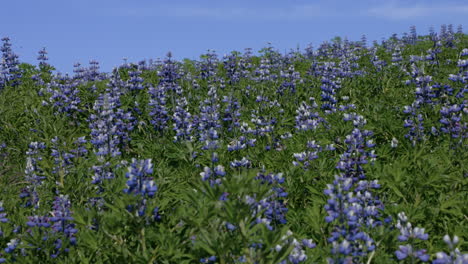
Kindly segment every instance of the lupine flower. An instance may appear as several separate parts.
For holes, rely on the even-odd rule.
[[[244,157],[240,160],[235,160],[230,163],[230,166],[233,168],[238,168],[243,167],[247,168],[251,166],[251,161]]]
[[[200,175],[203,181],[209,181],[211,187],[212,186],[216,184],[218,185],[221,184],[222,179],[226,174],[224,166],[220,165],[218,165],[213,168],[208,167],[204,166],[204,171],[200,173]]]
[[[210,98],[203,101],[200,105],[200,113],[198,123],[199,141],[205,145],[201,149],[208,150],[214,150],[218,148],[219,130],[221,127],[219,113],[219,104],[217,100],[217,92],[215,86],[211,86],[208,95]]]
[[[71,222],[74,220],[72,216],[72,212],[70,210],[71,204],[68,196],[60,195],[55,198],[53,205],[53,210],[51,213],[52,217],[49,218],[49,220],[52,224],[51,228],[54,233],[58,233],[63,235],[63,239],[57,239],[56,247],[56,251],[55,255],[58,255],[62,244],[64,239],[70,243],[70,245],[76,245],[76,241],[75,234],[79,231],[75,228],[75,224]],[[62,249],[66,252],[68,252],[68,248]]]
[[[262,57],[260,63],[260,65],[256,68],[254,72],[255,74],[254,80],[257,82],[265,82],[270,81],[276,79],[276,75],[271,73],[272,67],[270,60],[267,58]]]
[[[151,118],[151,123],[156,131],[162,132],[167,129],[168,125],[167,124],[169,120],[169,114],[168,110],[166,106],[166,91],[164,87],[158,86],[158,88],[150,87],[148,91],[151,97],[149,104],[150,110],[151,110],[149,114]]]
[[[64,113],[68,116],[71,116],[78,112],[81,112],[79,105],[81,102],[79,95],[78,84],[80,83],[74,81],[67,76],[63,76],[59,74],[60,75],[55,76],[51,82],[47,84],[47,88],[45,90],[50,96],[47,102],[43,101],[43,105],[47,105],[51,104],[56,110],[56,114]]]
[[[414,250],[410,244],[404,246],[400,245],[398,250],[395,253],[398,260],[402,260],[408,258],[416,259],[416,258],[426,263],[429,259],[429,255],[425,253],[428,252],[424,249],[414,251]]]
[[[453,104],[449,106],[444,106],[440,111],[441,117],[440,121],[439,121],[442,125],[440,129],[443,133],[450,134],[453,139],[459,139],[459,143],[460,145],[463,139],[468,138],[468,126],[466,122],[463,122],[462,118],[464,113],[463,110],[464,105]]]
[[[419,142],[425,140],[426,136],[424,132],[425,131],[424,124],[424,119],[422,115],[419,110],[419,104],[416,100],[411,106],[405,106],[404,113],[410,115],[404,121],[404,127],[409,129],[408,133],[404,137],[410,139],[414,147],[418,141]]]
[[[468,262],[468,254],[461,253],[459,249],[455,247],[458,243],[460,239],[456,236],[454,236],[452,241],[449,235],[445,235],[443,239],[445,243],[446,243],[450,250],[450,253],[448,254],[444,252],[440,252],[436,253],[435,257],[437,258],[432,261],[432,264],[467,264]]]
[[[216,262],[217,258],[216,256],[212,256],[205,258],[201,258],[200,261],[200,263],[204,263],[213,264]]]
[[[240,136],[239,138],[232,141],[227,145],[227,150],[231,152],[232,151],[238,151],[244,149],[248,147],[254,147],[256,142],[256,138],[249,139],[245,136]],[[241,127],[241,132],[247,135],[252,129],[247,127],[249,126],[244,122]]]
[[[45,85],[44,80],[47,76],[45,75],[51,75],[52,73],[51,69],[52,69],[51,65],[47,63],[48,60],[46,48],[42,48],[38,53],[38,55],[37,59],[39,62],[39,69],[41,73],[40,73],[36,75],[32,76],[32,79],[37,82],[35,83],[38,85]]]
[[[7,243],[7,247],[4,249],[6,253],[11,253],[16,249],[20,242],[20,240],[18,239],[11,239],[10,242]]]
[[[372,63],[377,71],[378,72],[382,71],[387,64],[385,60],[382,60],[376,55],[375,54],[372,58]]]
[[[64,144],[60,145],[59,139],[58,137],[54,137],[51,141],[52,144],[51,149],[52,152],[51,155],[54,159],[54,166],[52,169],[52,173],[55,174],[59,174],[63,176],[67,174],[72,166],[73,166],[73,161],[71,160],[75,157],[74,154],[69,153],[63,150],[63,148]]]
[[[257,224],[264,224],[269,230],[273,230],[276,225],[284,224],[287,222],[285,216],[285,215],[288,210],[284,200],[287,196],[287,192],[280,185],[285,181],[281,173],[276,174],[270,173],[271,174],[258,173],[255,179],[259,180],[261,184],[267,184],[270,186],[272,186],[268,196],[260,201],[256,201],[253,197],[246,197],[247,204],[251,206],[253,215],[257,216],[256,221]]]
[[[309,97],[310,105],[303,101],[301,103],[296,111],[296,118],[295,116],[296,123],[295,128],[299,131],[304,131],[313,130],[317,129],[320,124],[325,120],[316,112],[313,110],[318,107],[317,103],[315,102],[315,98]]]
[[[21,71],[19,67],[18,55],[13,52],[11,47],[10,38],[6,37],[2,38],[3,44],[0,50],[2,52],[2,56],[0,62],[0,90],[6,86],[7,84],[13,86],[13,87],[17,86],[21,83],[20,78],[21,80],[22,75]]]
[[[187,108],[188,104],[186,99],[187,98],[183,97],[176,100],[176,106],[172,117],[173,123],[173,129],[176,134],[174,137],[175,142],[186,140],[188,141],[192,141],[193,137],[192,133],[195,128],[194,117],[190,113]]]
[[[275,250],[279,252],[284,247],[288,247],[293,244],[293,250],[289,254],[286,259],[279,263],[284,264],[290,263],[297,264],[303,262],[307,260],[307,256],[305,253],[305,248],[315,248],[315,243],[313,243],[311,239],[304,239],[301,244],[297,239],[293,237],[293,234],[289,229],[286,234],[281,239],[282,244],[275,246]]]
[[[375,159],[375,154],[370,150],[375,144],[368,137],[372,136],[372,132],[355,128],[351,134],[346,136],[345,143],[347,147],[346,151],[340,156],[340,160],[336,168],[342,172],[338,175],[336,175],[333,184],[328,184],[324,193],[330,197],[325,208],[328,214],[325,220],[329,223],[334,223],[333,230],[328,240],[332,243],[332,253],[333,257],[329,259],[329,263],[348,263],[350,259],[357,258],[367,255],[367,253],[375,250],[375,245],[374,241],[362,228],[373,228],[382,224],[377,220],[381,213],[378,211],[384,208],[382,203],[377,197],[373,195],[373,190],[381,187],[377,181],[365,181],[365,170],[363,165],[368,163],[369,160]]]
[[[7,217],[7,213],[4,213],[5,210],[3,206],[3,201],[0,201],[0,223],[6,223],[10,220]],[[0,230],[0,235],[1,233],[1,228]]]
[[[197,65],[199,67],[200,71],[200,77],[202,80],[206,80],[210,83],[212,83],[215,81],[217,73],[218,58],[216,53],[212,50],[208,50],[208,52],[200,57],[202,58],[201,62]]]
[[[325,113],[330,113],[336,111],[336,107],[337,100],[335,96],[337,91],[341,86],[341,82],[337,77],[337,73],[338,69],[334,63],[325,63],[323,69],[321,83],[322,81],[321,90],[322,90],[321,97],[322,104],[321,109],[325,110]]]
[[[76,63],[72,66],[74,67],[73,71],[74,73],[73,80],[76,81],[81,84],[82,83],[86,81],[84,78],[85,78],[86,69],[83,66],[82,68],[80,63]]]
[[[303,80],[302,80],[299,72],[295,71],[294,65],[290,65],[287,71],[281,71],[280,73],[280,77],[283,78],[283,81],[279,87],[278,86],[277,92],[279,95],[283,95],[285,91],[287,91],[291,94],[295,94],[296,92],[296,87],[298,83],[303,83]]]
[[[27,157],[26,162],[25,174],[25,178],[28,183],[28,185],[21,191],[20,198],[27,198],[25,206],[33,206],[38,209],[39,203],[39,197],[37,191],[37,189],[42,183],[45,178],[43,175],[43,170],[40,166],[39,162],[43,160],[41,153],[42,150],[45,149],[45,144],[42,142],[31,142],[28,150],[26,153]]]
[[[118,131],[119,129],[114,110],[116,107],[110,94],[101,95],[95,103],[94,108],[98,115],[92,114],[90,117],[91,121],[90,126],[92,130],[91,135],[92,138],[90,142],[95,146],[96,152],[95,150],[96,155],[102,157],[108,155],[114,157],[121,154],[119,147],[121,140],[118,135]]]
[[[353,178],[353,181],[356,182],[361,179],[365,179],[365,171],[363,165],[368,163],[369,161],[373,161],[376,157],[373,150],[368,149],[375,146],[372,140],[368,138],[374,134],[370,131],[366,130],[362,130],[355,128],[350,135],[347,135],[345,141],[344,141],[347,146],[346,151],[340,156],[340,160],[336,167],[338,169],[344,173],[345,177],[349,177]]]
[[[90,66],[84,72],[84,79],[88,81],[97,81],[102,80],[104,76],[99,72],[100,66],[99,67],[99,62],[95,60],[92,60],[89,62]]]
[[[419,259],[424,262],[427,262],[429,259],[429,255],[427,254],[425,249],[414,249],[414,243],[418,240],[428,240],[428,234],[424,233],[424,228],[418,228],[420,227],[413,228],[407,217],[403,211],[398,214],[398,220],[396,226],[396,228],[400,230],[400,234],[397,239],[401,242],[407,241],[411,244],[404,245],[400,245],[398,250],[394,253],[399,261],[407,258],[414,259]]]
[[[83,145],[87,143],[86,137],[85,139],[84,135],[83,137],[78,137],[74,142],[76,148],[71,150],[70,152],[73,153],[75,157],[81,157],[85,156],[88,152],[87,147]]]
[[[391,62],[392,60],[392,65],[397,66],[399,66],[401,61],[403,60],[401,52],[401,48],[399,47],[397,47],[392,54],[392,57]]]
[[[363,195],[357,187],[354,191],[358,194],[354,195],[353,189],[352,179],[341,176],[335,176],[335,180],[332,184],[328,184],[324,193],[330,197],[325,208],[328,214],[325,220],[330,223],[335,223],[331,236],[328,240],[332,243],[332,249],[333,259],[337,260],[339,259],[344,260],[349,256],[357,257],[364,256],[369,252],[375,250],[375,245],[373,239],[365,232],[360,228],[365,226],[372,227],[376,225],[374,220],[379,214],[376,208],[382,208],[381,203],[373,198],[371,192],[372,188],[379,188],[374,182],[370,186],[367,182],[361,181],[359,185],[369,186],[366,195]]]
[[[139,195],[144,196],[153,197],[158,188],[154,184],[154,182],[151,177],[146,176],[151,175],[153,171],[151,159],[144,160],[140,160],[132,159],[131,167],[129,167],[129,172],[126,173],[126,178],[128,178],[127,187],[124,191],[126,193],[131,193],[135,195]]]
[[[152,177],[148,176],[153,173],[153,166],[150,159],[144,160],[140,160],[132,159],[132,162],[126,174],[127,182],[127,188],[123,190],[124,193],[131,194],[141,197],[140,198],[137,205],[129,205],[128,208],[129,211],[133,211],[135,206],[137,207],[136,215],[141,217],[145,215],[146,209],[147,199],[153,197],[157,191],[157,187],[154,182]],[[159,220],[159,214],[158,212],[159,208],[153,208],[153,220]]]
[[[240,78],[243,78],[248,79],[246,78],[251,78],[251,72],[250,72],[253,66],[252,65],[252,49],[250,48],[246,48],[244,54],[239,59],[238,64],[240,76]]]
[[[304,170],[308,170],[312,165],[312,161],[318,158],[318,153],[322,152],[322,147],[319,145],[314,141],[308,141],[307,144],[307,151],[306,151],[299,153],[294,153],[293,156],[296,160],[292,162],[294,166],[301,166]]]
[[[226,69],[226,74],[228,79],[228,83],[232,85],[237,84],[240,80],[241,72],[240,74],[238,63],[238,59],[237,55],[233,53],[234,54],[226,55],[223,58],[223,64],[225,71]]]
[[[70,206],[70,202],[67,196],[60,195],[55,198],[52,209],[51,217],[35,215],[27,218],[30,220],[26,223],[29,228],[28,233],[34,236],[38,233],[41,237],[41,242],[37,241],[38,245],[30,245],[36,247],[35,250],[45,250],[43,243],[52,238],[53,239],[54,248],[49,252],[51,258],[56,258],[62,253],[69,251],[68,245],[76,246],[76,241],[75,234],[79,231],[75,228],[75,224],[70,221],[74,220],[71,216]]]
[[[127,82],[127,88],[131,91],[136,91],[144,89],[143,84],[143,79],[141,76],[142,72],[138,70],[131,70],[127,73],[129,74],[129,79]]]
[[[228,96],[224,96],[222,102],[226,105],[223,112],[222,116],[222,120],[225,127],[227,127],[228,131],[232,131],[236,128],[240,127],[240,107],[238,101],[235,97]]]
[[[97,114],[91,114],[90,118],[91,138],[90,142],[94,145],[94,152],[100,164],[93,166],[94,175],[92,180],[93,184],[99,184],[105,179],[110,179],[115,178],[110,167],[110,159],[121,155],[121,148],[130,140],[129,133],[133,128],[133,117],[129,112],[125,113],[120,107],[120,91],[117,85],[119,79],[115,70],[113,79],[108,86],[107,92],[103,95],[101,94],[95,103],[93,108]]]

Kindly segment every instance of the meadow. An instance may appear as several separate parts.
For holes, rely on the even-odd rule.
[[[87,66],[76,63],[73,74],[62,74],[49,63],[46,48],[39,50],[37,65],[22,62],[15,52],[14,40],[2,38],[0,69],[0,263],[382,263],[468,263],[468,190],[468,35],[450,25],[442,25],[440,30],[421,36],[414,27],[400,36],[395,33],[381,42],[353,41],[337,37],[318,46],[281,53],[269,44],[255,55],[250,48],[221,56],[210,49],[197,60],[175,60],[169,52],[165,58],[132,63],[125,60],[110,73],[101,72],[97,60]]]

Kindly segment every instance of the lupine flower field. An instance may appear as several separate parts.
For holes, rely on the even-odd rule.
[[[353,41],[337,37],[318,46],[281,53],[269,44],[255,55],[251,48],[221,56],[210,49],[197,60],[176,61],[169,52],[165,58],[132,63],[125,60],[110,73],[101,72],[98,61],[75,65],[73,74],[62,74],[49,63],[47,49],[38,47],[37,65],[23,63],[15,51],[14,39],[2,37],[0,70],[0,263],[378,263],[468,263],[468,45],[468,38],[461,26],[444,25],[420,35],[414,27],[402,35],[395,34],[380,42]]]

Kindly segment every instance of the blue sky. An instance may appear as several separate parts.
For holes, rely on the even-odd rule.
[[[98,59],[103,70],[108,71],[122,63],[122,58],[127,57],[132,63],[142,59],[163,58],[168,51],[172,52],[177,59],[189,58],[194,60],[209,49],[213,49],[221,56],[233,50],[242,51],[246,48],[253,48],[256,52],[270,42],[273,46],[282,52],[299,47],[303,50],[309,42],[315,46],[336,36],[346,37],[351,40],[359,40],[362,34],[366,34],[369,40],[380,40],[393,34],[407,32],[411,25],[415,25],[419,33],[426,33],[432,24],[437,31],[441,24],[462,24],[467,28],[468,1],[440,0],[388,0],[307,0],[218,0],[214,1],[200,0],[132,0],[17,0],[13,1],[2,1],[2,13],[0,17],[0,37],[9,36],[12,40],[14,51],[19,54],[22,61],[36,64],[37,53],[43,46],[48,50],[50,61],[60,72],[71,72],[75,61],[87,65],[90,59]]]

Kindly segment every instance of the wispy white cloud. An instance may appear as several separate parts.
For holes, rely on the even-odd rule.
[[[461,4],[446,2],[441,5],[436,5],[428,3],[425,5],[421,4],[411,5],[405,5],[401,2],[394,1],[381,6],[375,6],[367,9],[367,15],[388,19],[395,20],[404,20],[417,18],[434,17],[446,17],[452,15],[468,15],[468,4]]]
[[[254,7],[250,8],[244,7],[217,7],[195,6],[163,6],[141,7],[121,8],[115,9],[110,12],[112,15],[128,17],[165,17],[188,18],[217,19],[215,20],[237,20],[241,19],[252,20],[303,20],[326,16],[333,16],[333,13],[329,11],[325,11],[324,8],[313,4],[309,4],[305,5],[301,5],[291,6],[287,8],[265,7]]]

